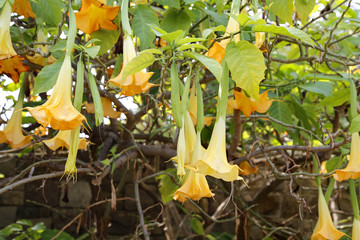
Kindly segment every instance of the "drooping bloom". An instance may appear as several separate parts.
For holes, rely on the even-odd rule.
[[[273,104],[271,103],[275,100],[268,100],[268,89],[261,94],[259,94],[258,100],[255,100],[246,96],[244,92],[242,92],[234,91],[235,99],[236,100],[229,100],[228,103],[228,108],[231,109],[239,109],[246,117],[250,116],[253,112],[265,113],[270,107]]]
[[[352,240],[360,240],[360,220],[359,220],[355,218],[354,217],[352,232]]]
[[[208,148],[204,153],[201,159],[197,161],[194,165],[198,170],[200,174],[209,175],[222,180],[227,181],[233,181],[243,179],[239,175],[239,167],[236,165],[230,165],[227,160],[226,151],[226,128],[225,121],[224,117],[220,116],[218,120],[215,124],[213,131]]]
[[[318,200],[318,221],[311,237],[311,240],[327,240],[325,239],[333,240],[337,240],[339,239],[346,234],[338,230],[337,230],[332,221],[330,213],[324,196],[321,187],[319,187]]]
[[[338,170],[334,170],[337,172],[333,175],[336,180],[340,182],[344,180],[352,179],[356,179],[360,177],[360,137],[358,133],[359,132],[356,132],[352,134],[351,145],[350,154],[350,158],[347,167],[344,169]]]
[[[121,93],[122,95],[131,96],[147,91],[150,87],[156,86],[153,84],[147,82],[153,74],[153,72],[146,72],[145,70],[141,70],[141,71],[129,76],[122,80],[123,69],[132,59],[136,57],[136,53],[133,41],[130,35],[126,34],[124,38],[123,45],[123,67],[119,75],[113,79],[109,80],[109,83],[113,83],[118,87],[122,89]]]
[[[241,170],[240,174],[246,176],[252,174],[256,174],[258,172],[258,168],[257,166],[253,167],[246,161],[242,161],[244,162],[241,162],[239,166],[242,171]]]
[[[173,199],[177,200],[183,203],[185,202],[187,198],[197,201],[204,197],[210,197],[214,196],[210,189],[206,179],[205,175],[200,173],[194,172],[193,170],[189,170],[187,175],[181,187],[175,191]],[[194,149],[191,156],[191,161],[190,163],[194,165],[198,160],[202,158],[204,151],[201,145],[201,140],[200,131],[196,135],[196,140],[195,144]]]
[[[196,133],[190,115],[188,111],[187,110],[183,117],[182,122],[183,122],[182,127],[180,130],[178,139],[177,148],[177,157],[172,159],[176,161],[177,161],[178,166],[177,167],[177,175],[182,176],[186,175],[185,169],[185,165],[186,165],[190,164],[192,152],[193,152],[196,139]]]
[[[228,38],[224,39],[219,42],[214,42],[213,46],[210,48],[207,54],[208,57],[212,58],[221,64],[225,55],[225,50],[227,45],[230,41],[232,39]],[[240,29],[239,23],[234,19],[230,17],[227,25],[226,32],[223,37],[229,37],[231,33],[235,33],[239,31]],[[239,34],[238,34],[234,36],[234,37],[235,42],[239,42],[240,38]]]
[[[72,85],[71,68],[71,59],[70,55],[66,54],[65,58],[59,73],[53,92],[47,101],[43,105],[35,107],[28,107],[26,108],[30,113],[39,123],[45,127],[50,124],[53,129],[64,130],[70,130],[80,126],[82,122],[86,120],[84,116],[77,111],[73,106],[71,100],[71,89]]]
[[[9,1],[6,1],[1,12],[0,17],[0,74],[5,74],[9,77],[16,83],[18,82],[19,76],[20,73],[28,70],[29,68],[20,61],[24,58],[19,57],[13,48],[10,33],[11,7]]]
[[[89,34],[100,29],[100,28],[112,31],[113,30],[117,30],[118,26],[112,22],[117,16],[119,11],[120,6],[113,7],[105,5],[106,0],[82,0],[81,10],[77,13],[75,13],[76,21],[77,28],[83,32]]]
[[[190,92],[190,97],[189,102],[190,100],[190,106],[189,111],[194,127],[197,123],[197,99],[195,93],[195,87],[193,87]],[[214,117],[208,117],[204,116],[204,125],[209,126],[210,126]]]
[[[263,32],[255,32],[255,41],[254,45],[258,48],[263,52],[268,52],[268,51],[265,45],[264,46],[265,38],[265,33]]]
[[[121,112],[118,112],[114,110],[112,104],[111,100],[107,98],[101,97],[101,100],[103,108],[104,116],[106,117],[115,118],[119,118],[121,114]],[[85,104],[86,108],[89,113],[95,113],[94,103],[89,103],[85,102]]]
[[[14,3],[13,7],[12,5],[12,10],[20,15],[23,15],[25,17],[30,17],[35,18],[35,15],[30,4],[29,0],[15,0]]]
[[[59,148],[61,147],[61,148],[65,147],[65,148],[69,149],[70,142],[71,138],[71,130],[66,130],[64,131],[60,130],[53,138],[46,140],[43,141],[47,147],[54,151]],[[85,138],[80,138],[79,141],[78,149],[85,150],[88,144],[88,143]]]
[[[76,165],[77,153],[79,145],[80,137],[79,139],[80,130],[80,126],[79,126],[70,131],[70,141],[69,152],[67,160],[65,166],[64,175],[67,175],[67,180],[72,179],[70,178],[76,179],[76,175],[77,171]]]
[[[9,144],[11,148],[16,149],[14,148],[19,148],[26,145],[31,142],[31,137],[29,136],[24,136],[21,127],[22,117],[23,95],[24,94],[19,94],[19,98],[17,103],[15,105],[13,113],[10,119],[5,127],[3,131],[0,131],[0,143],[7,143]]]

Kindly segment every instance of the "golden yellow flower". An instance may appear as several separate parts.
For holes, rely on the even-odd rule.
[[[352,240],[360,240],[360,220],[359,220],[355,218],[354,217],[352,232]]]
[[[22,133],[21,125],[22,119],[22,110],[23,100],[19,98],[21,94],[20,93],[18,101],[15,106],[14,109],[13,113],[10,119],[5,127],[3,131],[0,131],[0,143],[7,143],[9,144],[11,148],[16,149],[14,148],[19,148],[26,145],[31,142],[31,137],[29,136],[24,136]]]
[[[346,234],[338,230],[337,230],[332,221],[330,213],[325,199],[322,191],[321,187],[319,187],[318,200],[318,214],[319,216],[318,221],[311,237],[311,240],[337,240],[339,239]]]
[[[25,17],[30,17],[35,18],[35,15],[28,0],[15,0],[14,3],[13,7],[12,5],[12,10],[20,15],[23,15]]]
[[[11,8],[9,1],[6,1],[1,12],[0,17],[0,74],[5,74],[12,79],[15,83],[18,82],[19,76],[20,73],[28,70],[29,68],[20,61],[24,58],[19,57],[13,48],[11,40],[10,32]]]
[[[46,140],[43,141],[46,145],[49,148],[54,151],[59,148],[62,147],[69,149],[70,142],[71,138],[71,130],[66,130],[64,131],[60,130],[53,138]],[[79,141],[78,149],[83,150],[88,146],[88,143],[86,139],[82,138],[80,138]]]
[[[121,92],[122,95],[131,96],[147,91],[147,90],[152,87],[156,85],[147,82],[153,74],[153,72],[147,72],[143,70],[132,75],[128,76],[123,80],[121,80],[124,67],[134,58],[136,57],[136,53],[133,41],[131,36],[127,34],[124,38],[123,43],[123,68],[119,75],[113,79],[109,80],[109,83],[112,83],[123,90]]]
[[[83,32],[89,34],[100,29],[100,28],[112,31],[113,30],[117,30],[118,26],[112,22],[117,16],[119,11],[120,6],[114,7],[108,6],[104,3],[107,1],[89,0],[82,0],[82,5],[80,11],[77,13],[75,13],[76,21],[77,28]]]
[[[230,165],[227,160],[226,151],[226,129],[225,120],[223,117],[219,117],[218,121],[215,124],[209,145],[207,149],[200,160],[197,161],[194,165],[198,170],[200,174],[209,175],[222,180],[227,181],[233,181],[243,179],[239,175],[239,167],[236,165]]]
[[[225,55],[225,50],[227,45],[231,39],[227,38],[227,39],[222,40],[218,43],[219,42],[214,42],[213,46],[210,48],[207,54],[208,57],[212,58],[221,64]],[[231,17],[230,17],[227,25],[226,32],[223,37],[227,37],[232,33],[234,33],[239,32],[240,28],[239,24],[236,20]],[[235,42],[239,42],[240,38],[239,34],[238,34],[234,36],[234,37]]]
[[[193,200],[197,201],[204,197],[210,197],[214,196],[214,195],[209,188],[205,175],[190,170],[184,181],[183,185],[178,189],[175,191],[174,196],[174,200],[177,200],[183,203],[186,201],[186,198],[189,198]]]
[[[177,200],[183,203],[185,202],[187,198],[197,201],[204,197],[210,197],[214,196],[210,189],[206,179],[205,175],[189,170],[189,171],[181,187],[175,191],[173,199]],[[204,151],[201,145],[201,136],[199,131],[196,136],[195,144],[193,152],[191,156],[191,164],[195,164],[198,160],[202,158]]]
[[[111,100],[107,98],[101,97],[101,100],[103,107],[104,116],[106,117],[115,118],[119,118],[121,114],[121,112],[118,112],[114,110],[112,104]],[[86,108],[89,113],[95,113],[94,103],[89,103],[85,102],[84,105],[85,103]]]
[[[53,92],[47,101],[43,105],[35,107],[28,107],[26,108],[30,113],[39,123],[45,127],[50,124],[53,129],[64,130],[70,130],[80,126],[82,122],[86,120],[84,116],[77,111],[73,106],[71,100],[71,89],[72,85],[71,66],[71,59],[70,55],[66,54],[65,58],[59,73]]]
[[[258,172],[258,168],[257,166],[253,167],[246,161],[242,161],[244,162],[241,162],[239,166],[242,171],[241,170],[240,174],[246,176],[252,174],[256,174]]]
[[[253,112],[265,113],[270,107],[273,104],[271,103],[275,100],[268,100],[268,89],[261,94],[259,94],[258,100],[255,100],[246,96],[244,92],[242,92],[234,91],[235,99],[236,100],[228,100],[228,109],[239,109],[246,117],[250,116]]]
[[[172,159],[177,162],[178,165],[177,170],[177,175],[182,176],[186,175],[185,169],[185,165],[186,165],[190,164],[192,152],[193,152],[196,139],[196,133],[190,115],[188,111],[187,110],[183,117],[182,122],[182,127],[179,132],[179,134],[177,146],[177,157]]]
[[[347,167],[344,169],[338,170],[334,170],[337,172],[333,175],[336,180],[340,182],[344,180],[352,179],[356,179],[360,177],[360,138],[358,132],[356,132],[352,134],[351,145],[350,154],[350,158]]]

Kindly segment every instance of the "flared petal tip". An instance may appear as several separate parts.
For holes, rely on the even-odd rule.
[[[333,176],[336,181],[341,182],[345,180],[352,179],[356,180],[357,179],[360,177],[360,172],[352,171],[346,171],[345,169],[343,170],[335,170],[336,173]]]

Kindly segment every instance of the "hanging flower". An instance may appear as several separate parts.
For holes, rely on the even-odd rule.
[[[30,136],[23,136],[21,126],[22,118],[23,94],[19,94],[19,98],[17,103],[15,105],[13,113],[10,119],[5,127],[3,131],[0,131],[0,143],[8,143],[12,149],[23,147],[32,141]]]
[[[190,164],[192,152],[193,152],[196,139],[196,133],[190,115],[188,111],[187,110],[183,117],[182,122],[182,126],[184,126],[180,129],[179,134],[177,146],[177,156],[171,159],[175,161],[176,161],[178,165],[177,168],[177,175],[182,176],[186,175],[185,169],[185,165],[189,165]]]
[[[258,172],[258,168],[257,166],[253,167],[246,161],[242,161],[244,162],[241,162],[239,166],[242,171],[241,170],[240,174],[246,176],[252,174],[256,174]]]
[[[79,139],[80,130],[80,126],[79,126],[70,131],[70,141],[69,152],[67,160],[65,166],[64,175],[67,175],[67,180],[70,180],[71,178],[75,180],[76,178],[77,169],[76,166],[77,153],[80,143],[79,145],[80,137]]]
[[[340,182],[344,180],[352,179],[356,179],[360,177],[360,138],[358,132],[356,132],[352,134],[351,146],[350,153],[350,158],[347,167],[344,169],[339,170],[335,170],[336,173],[333,175],[336,180]]]
[[[19,76],[20,73],[28,70],[29,68],[20,61],[24,58],[19,57],[13,48],[11,40],[10,31],[11,7],[9,1],[6,1],[1,12],[0,17],[0,74],[5,74],[9,77],[16,83],[18,82]]]
[[[210,197],[214,196],[210,189],[206,179],[205,175],[200,173],[194,172],[193,170],[189,170],[187,175],[181,187],[175,191],[173,199],[177,200],[183,203],[185,202],[187,198],[197,201],[204,197]],[[191,155],[191,164],[195,164],[198,160],[202,158],[204,151],[201,145],[201,140],[200,131],[196,135],[196,140],[195,144],[194,149]]]
[[[265,45],[264,46],[265,38],[265,33],[263,32],[255,32],[255,41],[254,45],[258,48],[263,52],[268,52],[268,51]]]
[[[29,0],[15,0],[14,3],[13,7],[12,5],[12,10],[20,15],[22,15],[27,18],[28,17],[36,18],[35,17],[35,15],[30,4]]]
[[[101,97],[101,100],[103,107],[104,116],[106,117],[115,118],[119,118],[121,114],[121,112],[118,112],[114,110],[112,104],[111,100],[107,98]],[[89,113],[95,113],[94,103],[89,103],[85,102],[84,105],[85,103],[86,108]]]
[[[225,55],[225,50],[227,45],[230,41],[232,39],[228,38],[224,39],[219,42],[214,42],[213,46],[210,48],[207,54],[208,57],[212,58],[221,64]],[[239,23],[234,19],[230,17],[227,25],[226,32],[223,37],[227,37],[230,36],[230,33],[235,33],[239,31],[240,29]],[[235,42],[239,42],[240,38],[239,34],[238,34],[234,36],[234,37]]]
[[[197,105],[196,103],[197,101],[195,93],[195,87],[192,87],[190,93],[190,101],[189,99],[190,104],[189,113],[192,120],[194,127],[197,123]],[[208,117],[204,116],[204,125],[206,126],[210,126],[214,117]]]
[[[243,179],[239,175],[239,167],[236,165],[230,165],[227,160],[226,151],[226,130],[225,121],[224,117],[220,117],[215,124],[209,145],[207,149],[200,160],[197,161],[194,165],[198,170],[200,174],[209,175],[219,179],[223,179],[225,181],[233,181]]]
[[[104,0],[82,0],[82,4],[79,12],[75,13],[76,21],[77,28],[83,32],[89,34],[100,29],[100,28],[112,31],[118,29],[118,26],[112,22],[117,16],[119,11],[120,6],[113,7],[105,5],[106,1]]]
[[[64,131],[60,130],[53,138],[46,140],[43,141],[45,145],[49,148],[54,151],[59,148],[61,147],[61,148],[65,147],[65,148],[69,149],[71,133],[71,130],[66,130]],[[88,146],[88,143],[86,139],[82,138],[80,138],[79,141],[78,149],[83,150]]]
[[[66,130],[70,130],[75,128],[81,125],[84,120],[86,120],[84,116],[77,111],[73,106],[71,100],[71,89],[72,85],[71,68],[71,59],[70,55],[66,54],[64,61],[61,68],[52,94],[49,98],[43,105],[35,107],[28,107],[26,108],[30,113],[39,123],[45,127],[50,124],[53,129]]]
[[[352,232],[352,240],[360,240],[360,220],[359,220],[355,218],[354,217]]]
[[[246,96],[244,92],[242,92],[234,91],[235,99],[236,100],[229,100],[228,103],[228,109],[239,109],[246,117],[250,116],[253,112],[265,113],[269,109],[272,104],[273,100],[268,100],[268,89],[261,94],[259,94],[258,100],[255,100]]]
[[[318,200],[318,212],[319,218],[312,235],[310,240],[323,240],[327,239],[332,240],[337,240],[339,239],[346,234],[338,230],[337,230],[332,221],[330,213],[325,199],[322,191],[321,187],[319,187]]]
[[[156,85],[147,82],[153,74],[153,72],[146,72],[145,70],[141,70],[141,71],[129,76],[122,80],[122,75],[123,71],[121,71],[119,75],[113,79],[109,80],[109,83],[112,83],[122,89],[121,93],[122,95],[131,96],[147,91],[147,90],[152,87]],[[135,56],[136,58],[136,53],[132,38],[128,33],[124,38],[123,45],[123,69]]]

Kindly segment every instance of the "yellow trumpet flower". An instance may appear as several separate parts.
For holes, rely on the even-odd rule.
[[[253,112],[265,113],[269,109],[272,104],[273,100],[268,100],[268,92],[270,89],[265,91],[261,94],[259,94],[258,100],[255,100],[246,96],[244,92],[242,92],[234,91],[235,99],[236,100],[228,100],[228,109],[239,109],[246,117],[250,116]]]
[[[119,6],[115,7],[107,6],[106,1],[90,0],[82,0],[81,10],[77,13],[75,13],[76,21],[77,28],[83,32],[89,34],[100,29],[100,28],[112,31],[113,30],[117,30],[118,26],[112,22],[117,16],[119,11]]]
[[[338,170],[334,170],[337,172],[333,175],[336,180],[340,182],[344,180],[352,179],[356,179],[360,177],[360,138],[358,132],[356,132],[352,134],[351,145],[350,154],[350,158],[347,167],[344,169]]]
[[[225,121],[224,117],[219,117],[218,121],[215,124],[213,131],[208,148],[203,155],[202,159],[198,160],[194,165],[198,170],[200,174],[209,175],[222,180],[227,181],[233,181],[243,179],[239,175],[239,167],[236,165],[230,165],[227,160],[226,151],[226,128]]]
[[[355,218],[354,217],[352,232],[352,240],[360,240],[360,220],[359,220]]]
[[[45,127],[50,124],[53,129],[66,130],[70,130],[75,128],[81,125],[84,120],[86,120],[84,116],[77,111],[73,106],[71,100],[71,89],[72,85],[71,68],[71,59],[70,55],[66,54],[64,61],[61,68],[52,94],[47,101],[43,105],[35,107],[28,107],[26,108],[30,113],[39,123]]]
[[[101,97],[101,100],[103,107],[104,116],[106,117],[115,118],[119,118],[121,114],[121,112],[119,112],[115,111],[112,105],[112,104],[111,100],[107,98]],[[94,103],[89,103],[85,102],[84,105],[85,103],[86,108],[89,113],[95,113]]]
[[[28,55],[26,57],[29,61],[38,65],[45,66],[45,65],[54,63],[57,60],[51,55],[47,58],[45,58],[38,53],[34,53],[36,54],[32,56]],[[40,42],[47,42],[47,38],[43,30],[39,29],[37,33],[37,41]],[[49,51],[49,49],[47,45],[40,45],[36,47],[39,47],[41,51],[41,52],[47,54]]]
[[[24,136],[22,133],[21,125],[22,119],[23,94],[19,94],[19,98],[17,103],[15,105],[13,113],[10,119],[5,127],[3,131],[0,131],[0,143],[7,143],[9,144],[11,148],[16,149],[14,148],[19,148],[26,145],[31,142],[31,137],[29,136]]]
[[[183,203],[185,202],[187,198],[197,201],[204,197],[210,197],[214,196],[210,189],[206,179],[205,175],[189,170],[189,171],[181,187],[175,191],[173,199],[177,200]],[[201,137],[199,131],[196,136],[196,141],[193,152],[191,156],[191,164],[195,164],[198,160],[202,158],[204,151],[201,145]]]
[[[187,110],[183,117],[182,122],[183,122],[182,127],[180,130],[178,139],[177,148],[177,157],[173,158],[172,159],[177,162],[178,165],[177,170],[177,175],[182,176],[186,174],[185,169],[185,165],[186,165],[190,164],[192,151],[193,152],[196,139],[196,133],[190,115],[188,111]]]
[[[118,76],[114,78],[109,80],[109,83],[112,83],[123,90],[121,92],[122,95],[131,96],[147,91],[147,90],[152,87],[156,85],[147,82],[153,74],[153,72],[147,72],[143,70],[132,75],[128,76],[122,81],[122,77],[123,71],[122,70]],[[124,38],[123,45],[123,69],[132,59],[136,57],[136,53],[133,41],[130,35],[126,34]]]
[[[23,15],[25,17],[30,17],[35,18],[35,15],[30,4],[29,0],[15,0],[14,3],[14,5],[12,7],[13,11],[19,14],[19,15]]]
[[[346,234],[338,230],[337,230],[332,221],[330,213],[324,196],[321,187],[319,187],[318,200],[318,214],[319,216],[318,221],[311,237],[311,240],[327,240],[325,239],[333,240],[337,240],[339,239]]]
[[[210,48],[207,54],[208,57],[212,58],[221,64],[225,55],[225,50],[227,45],[231,39],[227,38],[228,39],[224,39],[219,42],[214,42],[213,46]],[[234,19],[230,17],[227,25],[226,32],[223,37],[229,37],[231,33],[235,33],[239,31],[240,29],[239,23]],[[234,37],[235,42],[239,42],[240,38],[239,34],[238,34],[234,36]]]
[[[16,83],[18,82],[19,76],[20,73],[28,70],[29,68],[20,61],[24,58],[19,57],[13,48],[10,33],[10,28],[11,12],[12,10],[9,1],[6,1],[2,9],[0,16],[0,75],[5,74],[9,77]]]
[[[71,138],[71,130],[67,130],[63,131],[60,130],[53,138],[46,140],[43,141],[45,145],[49,148],[54,151],[59,148],[62,147],[69,149],[70,142]],[[86,139],[82,138],[80,138],[79,141],[78,149],[83,150],[88,146],[88,143]]]

